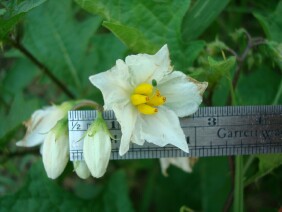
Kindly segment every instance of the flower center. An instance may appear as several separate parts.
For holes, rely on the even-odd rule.
[[[166,97],[162,96],[159,90],[155,87],[150,84],[146,83],[143,83],[139,85],[134,89],[134,93],[131,96],[131,103],[137,108],[140,113],[148,115],[154,114],[158,112],[157,106],[159,106],[165,103],[166,99]]]

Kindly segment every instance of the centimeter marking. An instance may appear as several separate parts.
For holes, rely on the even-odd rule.
[[[195,157],[216,156],[239,155],[275,153],[282,153],[282,105],[276,106],[235,106],[213,107],[202,107],[190,117],[181,118],[180,123],[186,137],[190,152],[186,153],[170,144],[164,147],[160,147],[147,142],[142,146],[132,143],[128,152],[122,157],[118,155],[121,133],[120,126],[116,119],[113,111],[104,111],[103,116],[107,124],[110,131],[115,138],[112,142],[112,148],[111,159],[134,159],[151,158],[174,157]],[[69,111],[68,116],[70,155],[70,161],[83,160],[83,137],[85,132],[96,117],[96,110],[88,111]]]

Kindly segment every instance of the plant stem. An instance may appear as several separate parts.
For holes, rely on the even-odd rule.
[[[0,149],[0,156],[1,154],[0,160],[0,164],[4,164],[4,163],[12,158],[16,157],[20,157],[27,154],[39,155],[39,153],[38,148],[34,147],[36,148],[30,148],[23,151],[19,151],[13,152],[7,151]]]
[[[236,156],[235,159],[235,180],[234,195],[234,199],[233,206],[234,212],[242,212],[244,207],[243,201],[244,197],[244,192],[243,173],[243,156]]]
[[[243,64],[247,56],[251,49],[262,44],[265,44],[265,40],[264,39],[260,37],[257,37],[253,38],[246,30],[245,33],[247,37],[248,42],[246,47],[241,55],[238,55],[234,50],[230,49],[227,50],[232,53],[235,56],[238,63],[234,75],[232,82],[233,90],[232,92],[232,89],[227,100],[227,105],[230,105],[231,102],[234,101],[234,93],[232,94],[235,90],[236,89],[240,74],[241,74]]]
[[[80,100],[82,101],[78,101],[78,103],[71,109],[73,110],[77,110],[84,107],[90,107],[101,112],[103,111],[103,107],[97,103],[91,100]]]
[[[279,85],[278,92],[276,94],[275,98],[272,104],[275,105],[277,105],[279,100],[282,93],[282,79],[280,82],[280,87]]]
[[[243,170],[243,175],[245,176],[248,169],[252,163],[255,159],[256,157],[254,155],[250,155],[248,158],[248,159],[245,164]]]
[[[54,75],[49,69],[36,58],[23,46],[18,42],[14,41],[10,39],[9,41],[12,46],[17,49],[22,53],[32,62],[45,74],[64,92],[69,98],[74,99],[75,97],[73,93]]]

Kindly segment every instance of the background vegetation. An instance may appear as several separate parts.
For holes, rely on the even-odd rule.
[[[282,104],[282,1],[256,0],[153,0],[126,0],[122,1],[108,0],[36,0],[0,0],[0,7],[0,150],[0,211],[73,211],[80,208],[83,212],[93,208],[99,211],[191,211],[232,211],[234,183],[234,157],[200,158],[193,168],[193,173],[188,174],[174,167],[169,168],[169,177],[162,177],[158,160],[111,161],[105,176],[100,179],[81,180],[73,173],[71,163],[60,178],[54,181],[47,178],[42,163],[38,148],[27,149],[15,147],[15,142],[23,137],[25,130],[21,123],[30,117],[33,111],[51,103],[58,104],[65,100],[87,98],[102,102],[101,94],[89,83],[88,76],[108,69],[114,65],[116,59],[121,58],[133,53],[154,53],[166,42],[169,47],[174,67],[199,80],[209,81],[209,88],[205,95],[203,105],[249,105]],[[235,198],[244,200],[244,210],[249,211],[278,211],[282,204],[282,155],[264,155],[244,156],[241,180],[244,184],[244,196]]]

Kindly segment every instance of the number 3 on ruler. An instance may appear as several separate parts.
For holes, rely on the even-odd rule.
[[[212,118],[208,118],[208,125],[211,126],[215,126],[217,122],[216,118],[214,117],[210,117]]]

